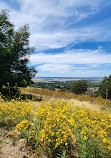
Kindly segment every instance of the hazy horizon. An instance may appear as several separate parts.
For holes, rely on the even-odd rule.
[[[39,77],[33,77],[36,78],[105,78],[103,77],[46,77],[48,76],[41,77],[37,76]]]

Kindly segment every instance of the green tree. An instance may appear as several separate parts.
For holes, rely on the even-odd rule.
[[[71,91],[75,93],[76,94],[83,94],[86,90],[87,92],[87,86],[88,88],[87,84],[87,81],[85,80],[80,80],[73,82],[73,83]]]
[[[100,95],[104,98],[107,99],[111,99],[111,75],[108,76],[110,77],[104,77],[104,78],[101,84],[100,85],[98,90]]]
[[[17,31],[14,30],[14,26],[9,20],[8,14],[6,10],[2,10],[0,13],[0,90],[1,90],[3,85],[7,85],[7,83],[10,83],[10,86],[15,86],[15,84],[18,86],[26,86],[31,84],[32,82],[31,80],[34,76],[36,72],[34,68],[29,68],[27,65],[29,61],[28,56],[29,55],[34,51],[34,48],[30,48],[29,45],[29,38],[30,34],[29,33],[29,29],[28,25],[26,25],[22,27]]]

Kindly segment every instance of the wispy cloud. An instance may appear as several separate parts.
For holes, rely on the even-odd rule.
[[[43,72],[47,73],[47,76],[51,76],[52,73],[54,77],[55,76],[63,76],[65,73],[65,76],[75,76],[77,77],[82,76],[84,77],[89,75],[90,76],[103,76],[108,75],[109,71],[108,70],[111,64],[111,54],[107,54],[101,49],[97,49],[99,50],[75,50],[67,51],[60,53],[52,54],[40,53],[31,55],[30,58],[31,65],[36,65],[36,69],[38,70],[38,75],[40,76],[44,76],[44,74]]]
[[[75,49],[77,50],[66,51],[62,53],[52,54],[54,53],[50,54],[42,53],[43,52],[36,54],[34,54],[30,56],[30,62],[34,64],[45,64],[43,63],[52,64],[65,64],[63,63],[70,64],[107,64],[111,63],[111,54],[107,54],[100,49],[96,50],[83,50],[81,49],[79,50]]]
[[[111,13],[110,9],[111,5],[111,1],[101,0],[49,0],[7,0],[9,1],[0,0],[0,9],[9,9],[10,20],[15,24],[15,28],[17,29],[21,26],[25,24],[29,24],[31,36],[30,37],[30,45],[36,47],[36,54],[30,55],[30,65],[35,65],[35,66],[39,72],[38,75],[43,76],[102,76],[110,74],[111,59],[111,55],[109,49],[107,53],[107,51],[102,50],[102,44],[98,48],[92,49],[88,48],[76,49],[72,49],[78,42],[81,46],[81,42],[96,42],[100,43],[105,42],[111,42]],[[59,50],[55,53],[54,51],[51,52],[51,49]],[[61,52],[60,48],[64,48],[66,50]],[[49,49],[51,53],[48,53]],[[47,49],[47,54],[45,51]]]
[[[100,64],[97,66],[96,66],[95,70],[94,68],[93,70],[91,65],[84,66],[86,67],[83,66],[79,67],[76,65],[70,66],[72,65],[65,64],[63,65],[59,64],[61,65],[57,64],[44,64],[42,65],[37,67],[38,73],[36,76],[42,77],[46,76],[47,77],[96,77],[94,76],[101,77],[108,76],[109,74],[109,72],[106,65],[103,65],[107,68],[105,70],[104,67]],[[102,68],[99,68],[100,67]]]
[[[10,17],[16,27],[23,25],[27,23],[30,25],[31,39],[30,37],[31,45],[32,45],[38,48],[36,49],[42,50],[48,48],[60,48],[66,46],[71,43],[76,43],[77,41],[94,40],[99,40],[101,37],[102,31],[103,33],[103,37],[107,35],[104,33],[102,25],[93,25],[89,27],[88,23],[85,26],[81,27],[82,23],[80,23],[83,19],[86,19],[92,15],[94,15],[99,12],[100,9],[105,5],[104,0],[92,0],[94,1],[86,0],[52,0],[53,1],[47,0],[32,0],[34,1],[26,0],[18,0],[21,9],[17,10],[14,9],[9,5],[2,1],[1,2],[3,8],[5,7],[9,9],[10,11]],[[77,25],[78,23],[79,22],[79,26]]]

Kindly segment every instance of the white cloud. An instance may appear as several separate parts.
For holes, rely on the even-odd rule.
[[[30,58],[31,65],[35,65],[40,64],[37,68],[39,75],[44,76],[81,76],[100,76],[107,75],[110,71],[105,69],[101,70],[95,70],[99,65],[104,64],[111,64],[111,55],[104,52],[100,49],[92,51],[90,50],[71,50],[60,53],[53,54],[53,52],[49,54],[43,53],[42,50],[53,48],[58,48],[65,47],[72,43],[75,44],[79,42],[88,41],[104,41],[111,40],[111,33],[110,26],[108,29],[107,25],[110,24],[110,18],[109,21],[104,20],[98,23],[94,22],[94,23],[87,22],[87,18],[97,13],[106,5],[111,5],[110,1],[102,0],[54,0],[16,0],[19,4],[19,9],[14,9],[13,6],[7,3],[3,0],[0,0],[0,9],[8,8],[11,21],[15,24],[15,28],[18,29],[18,27],[25,24],[29,24],[31,33],[30,40],[30,45],[36,47],[41,53],[31,55]],[[86,20],[86,24],[82,25],[82,20]],[[83,64],[85,65],[83,68]],[[14,0],[11,1],[15,2]]]
[[[59,48],[64,47],[71,43],[75,43],[78,41],[82,41],[91,39],[93,40],[104,39],[105,37],[100,39],[101,35],[106,36],[106,33],[104,33],[102,26],[85,26],[81,28],[80,25],[78,28],[72,27],[70,29],[70,24],[75,24],[79,21],[91,15],[96,13],[101,8],[101,4],[104,5],[104,0],[92,0],[94,1],[86,0],[32,0],[34,1],[28,0],[17,0],[20,5],[20,9],[18,10],[13,9],[13,7],[7,4],[2,0],[1,0],[1,4],[0,7],[3,8],[8,8],[10,12],[10,18],[13,23],[14,23],[16,28],[25,24],[29,24],[30,26],[30,30],[31,34],[30,41],[31,46],[33,46],[37,47],[37,49],[41,50],[49,48]],[[108,38],[110,38],[109,33],[108,31],[107,39]],[[88,9],[84,8],[86,5]]]
[[[59,74],[60,75],[64,74],[63,75],[66,73],[69,73],[70,71],[71,68],[72,70],[72,66],[65,64],[43,64],[45,65],[38,66],[37,69],[40,70],[42,71],[40,72],[47,72],[54,73],[54,72]]]
[[[103,76],[108,75],[110,74],[110,70],[108,70],[107,66],[110,66],[111,64],[111,54],[105,54],[102,49],[91,51],[93,50],[78,50],[66,51],[62,53],[50,54],[40,53],[31,55],[30,57],[30,61],[31,65],[36,65],[36,70],[37,68],[38,72],[37,76],[62,76],[76,77],[99,76]],[[106,68],[105,67],[106,64]]]
[[[102,77],[110,75],[110,71],[108,70],[103,70],[105,69],[100,70],[95,68],[96,69],[92,69],[91,66],[92,65],[85,67],[79,67],[73,66],[73,67],[67,64],[62,64],[64,65],[60,64],[61,65],[55,64],[44,64],[42,65],[37,67],[38,72],[39,73],[35,75],[41,77],[47,76],[45,77],[93,77],[97,76],[98,77]]]
[[[11,9],[8,4],[7,4],[2,1],[0,1],[0,11],[2,9],[6,9],[10,10]]]
[[[46,64],[44,63],[51,64],[65,64],[63,63],[68,64],[107,64],[111,63],[111,54],[106,54],[101,50],[97,49],[99,50],[79,50],[73,49],[75,50],[67,51],[66,51],[62,53],[50,54],[42,53],[34,54],[30,56],[30,62],[33,64]]]

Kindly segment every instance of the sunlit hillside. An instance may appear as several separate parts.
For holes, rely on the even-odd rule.
[[[3,156],[7,154],[4,150],[5,145],[3,132],[8,134],[6,135],[10,137],[10,141],[14,142],[16,147],[19,141],[24,140],[26,146],[25,156],[32,158],[44,157],[45,158],[66,158],[64,157],[73,158],[110,158],[111,156],[111,110],[111,100],[105,100],[99,97],[97,98],[93,98],[89,96],[72,94],[39,89],[29,88],[21,88],[21,93],[31,94],[40,100],[41,97],[41,101],[37,101],[31,100],[19,100],[5,101],[0,97],[0,121],[1,129],[2,133],[0,137],[0,141],[1,145],[0,148]],[[25,155],[20,156],[21,151],[18,148],[16,153],[13,153],[12,157],[22,157]],[[10,144],[9,154],[10,156],[12,147]],[[26,153],[27,149],[29,153]]]
[[[38,97],[36,98],[44,100],[46,101],[52,99],[64,99],[68,101],[69,102],[74,102],[74,106],[75,104],[77,105],[84,106],[82,107],[87,107],[93,110],[98,110],[96,111],[101,110],[105,112],[103,113],[106,113],[111,114],[111,100],[107,99],[108,100],[101,98],[103,97],[99,97],[101,96],[95,98],[88,95],[79,95],[72,93],[59,92],[53,91],[46,89],[30,88],[20,88],[21,92],[27,94],[33,94],[31,95]]]

